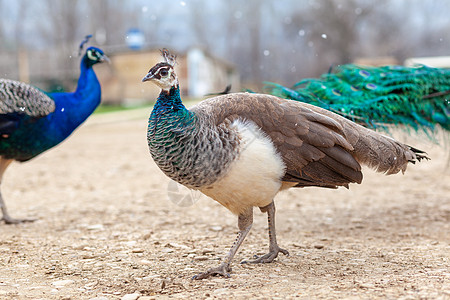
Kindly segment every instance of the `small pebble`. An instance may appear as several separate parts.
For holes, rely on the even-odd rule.
[[[150,265],[153,263],[151,261],[143,259],[143,260],[140,261],[141,264],[146,265]]]
[[[83,250],[89,246],[86,244],[80,244],[82,245],[74,246],[73,249],[76,250]]]
[[[93,224],[95,225],[90,225],[85,228],[88,230],[103,230],[104,228],[103,224]]]
[[[229,289],[227,288],[219,288],[221,289],[216,289],[212,292],[217,295],[218,295],[226,293],[229,293]]]
[[[369,283],[363,283],[359,284],[360,289],[361,288],[364,288],[369,289],[374,287],[374,285]]]
[[[168,244],[168,246],[176,248],[185,249],[189,249],[189,247],[185,245],[174,243],[172,242]]]
[[[57,287],[62,287],[66,285],[70,284],[74,282],[73,280],[60,280],[52,282],[52,286],[53,285]]]
[[[140,294],[138,293],[134,293],[130,294],[127,294],[121,297],[121,300],[135,300],[139,298]]]
[[[137,242],[135,241],[125,241],[127,242],[123,242],[123,244],[129,247],[134,247],[132,246],[136,245]]]
[[[213,226],[209,228],[211,229],[210,230],[218,232],[218,231],[222,231],[223,229],[223,227],[221,226]]]
[[[198,256],[193,259],[196,261],[204,261],[209,259],[209,257],[207,256]]]
[[[143,241],[144,240],[148,240],[151,236],[153,233],[154,232],[149,232],[147,233],[143,235],[142,236]]]

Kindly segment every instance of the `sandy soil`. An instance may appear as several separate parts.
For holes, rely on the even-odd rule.
[[[428,152],[432,160],[410,167],[405,175],[385,176],[366,170],[363,185],[354,185],[349,189],[329,190],[315,188],[288,190],[277,197],[277,232],[280,246],[289,250],[290,256],[281,255],[274,263],[263,265],[240,265],[240,261],[265,252],[268,245],[266,216],[255,210],[255,220],[252,230],[235,258],[231,279],[218,278],[196,281],[189,279],[195,274],[218,264],[234,240],[237,230],[236,217],[210,199],[196,195],[181,203],[175,204],[173,187],[152,161],[146,146],[146,119],[149,109],[94,116],[63,144],[28,163],[12,165],[5,175],[2,189],[12,216],[38,218],[37,222],[8,226],[0,223],[0,299],[120,299],[195,298],[280,299],[290,298],[317,299],[450,299],[450,170],[447,166],[449,151],[423,139],[400,133],[396,137]]]

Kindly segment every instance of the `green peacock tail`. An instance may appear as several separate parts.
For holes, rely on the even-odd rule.
[[[436,125],[440,125],[445,130],[450,131],[450,69],[442,69],[420,66],[413,68],[398,66],[370,67],[351,65],[338,66],[327,74],[322,75],[320,79],[305,79],[295,84],[291,89],[275,83],[266,83],[265,91],[276,96],[306,102],[329,110],[339,114],[366,127],[387,129],[387,124],[404,125],[417,131],[422,130],[429,136],[433,133]]]

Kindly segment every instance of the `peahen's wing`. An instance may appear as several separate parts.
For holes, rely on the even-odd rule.
[[[367,127],[375,128],[382,127],[388,124],[399,124],[430,133],[438,123],[444,130],[450,130],[450,70],[434,68],[423,66],[412,68],[399,66],[367,67],[352,65],[342,65],[335,68],[332,72],[322,75],[320,79],[305,79],[295,84],[291,89],[278,84],[270,83],[266,86],[266,92],[281,97],[308,103],[330,110]]]
[[[0,135],[8,135],[17,128],[17,125],[21,118],[27,117],[38,118],[46,116],[55,110],[55,103],[48,95],[36,88],[27,84],[21,82],[5,79],[0,79]]]
[[[345,132],[340,122],[326,115],[313,111],[304,104],[266,95],[243,93],[237,93],[211,98],[200,103],[192,110],[212,116],[213,120],[217,125],[238,119],[252,121],[268,135],[283,159],[286,166],[286,174],[282,180],[297,186],[318,186],[334,188],[338,186],[346,186],[352,182],[360,183],[362,179],[361,166],[351,153],[354,149],[352,144],[358,141],[358,132]]]

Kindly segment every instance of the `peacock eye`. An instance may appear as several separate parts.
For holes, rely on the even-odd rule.
[[[89,59],[94,61],[97,60],[97,53],[93,52],[95,51],[88,50],[87,52],[87,56]]]
[[[160,75],[164,77],[168,75],[168,71],[165,69],[164,69],[160,71]]]

